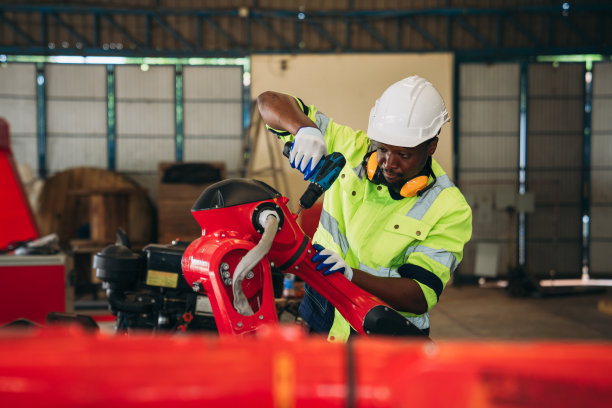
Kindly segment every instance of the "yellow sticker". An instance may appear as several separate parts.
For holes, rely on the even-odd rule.
[[[172,288],[177,288],[178,278],[178,274],[174,273],[152,270],[148,270],[147,273],[146,284],[150,286],[156,286]]]

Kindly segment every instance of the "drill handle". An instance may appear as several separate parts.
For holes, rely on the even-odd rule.
[[[289,159],[292,146],[293,146],[293,142],[289,141],[287,142],[286,142],[283,148],[282,155]]]

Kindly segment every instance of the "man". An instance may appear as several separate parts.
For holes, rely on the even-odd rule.
[[[471,210],[462,195],[432,156],[437,148],[440,129],[449,119],[442,97],[429,81],[413,75],[390,86],[376,102],[371,111],[367,134],[336,123],[312,106],[307,106],[298,98],[275,92],[264,92],[257,98],[260,112],[269,129],[285,141],[294,140],[289,162],[309,179],[322,156],[335,151],[342,153],[348,161],[338,179],[326,193],[319,225],[313,238],[318,252],[313,258],[324,274],[341,272],[356,285],[386,302],[422,330],[429,334],[429,311],[438,301],[443,289],[462,258],[464,245],[471,238]],[[346,341],[351,332],[350,326],[337,311],[331,318],[325,300],[308,287],[307,294],[299,310],[305,321],[318,330],[329,329],[329,323],[334,322],[329,331],[329,340]]]

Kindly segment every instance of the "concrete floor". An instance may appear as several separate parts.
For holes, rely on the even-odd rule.
[[[598,304],[601,300],[612,301],[612,288],[600,288],[597,293],[518,298],[509,297],[502,288],[483,288],[476,286],[449,286],[444,290],[439,303],[430,311],[431,325],[431,336],[433,340],[452,339],[485,340],[558,340],[581,341],[612,341],[612,315],[598,310]]]
[[[598,311],[598,304],[601,300],[612,302],[612,288],[600,288],[596,293],[559,296],[517,298],[507,295],[503,288],[483,288],[475,285],[455,286],[449,284],[444,291],[439,302],[430,312],[431,326],[430,336],[434,340],[497,340],[508,341],[557,340],[580,341],[612,341],[612,315]],[[103,332],[112,333],[114,329],[114,322],[100,323]],[[109,313],[103,309],[95,311],[81,311],[80,313],[90,314]],[[285,321],[294,321],[295,316],[291,315]]]

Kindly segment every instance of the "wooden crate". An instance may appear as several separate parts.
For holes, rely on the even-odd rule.
[[[161,162],[159,166],[158,207],[158,242],[163,244],[168,243],[177,238],[186,241],[191,241],[197,238],[201,235],[201,229],[191,214],[191,208],[204,190],[209,186],[225,178],[225,162],[187,163]],[[219,170],[219,180],[202,183],[186,182],[170,182],[164,181],[164,174],[168,174],[169,169],[180,165],[209,166]]]

